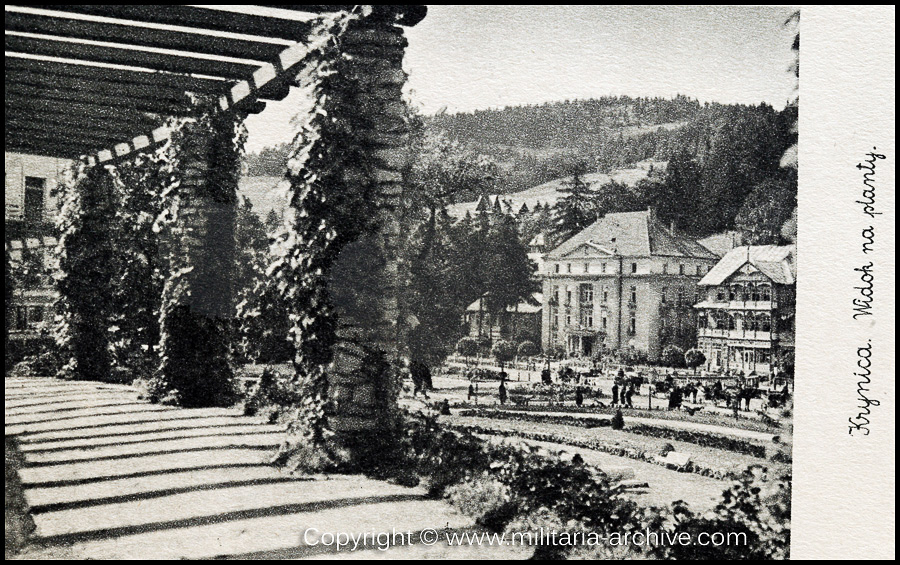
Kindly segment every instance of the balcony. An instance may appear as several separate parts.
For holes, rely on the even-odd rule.
[[[771,341],[777,335],[770,331],[734,329],[736,330],[706,328],[698,328],[698,337],[703,337],[718,338],[736,340]]]

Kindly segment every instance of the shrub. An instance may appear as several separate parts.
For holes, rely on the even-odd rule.
[[[517,348],[517,352],[520,357],[531,357],[537,355],[540,351],[536,344],[529,340],[520,342]]]
[[[611,421],[611,425],[612,429],[617,430],[622,430],[624,427],[624,419],[621,410],[617,410]]]
[[[464,357],[469,358],[477,355],[479,351],[479,342],[473,337],[468,336],[460,339],[457,343],[456,349],[458,353]]]
[[[492,354],[502,369],[505,363],[507,363],[513,360],[516,354],[517,348],[512,342],[505,340],[499,340],[494,343],[491,352]]]
[[[684,359],[685,364],[688,368],[695,369],[706,362],[706,357],[703,351],[696,348],[692,348],[685,352]]]
[[[450,503],[464,513],[474,518],[476,522],[495,532],[501,532],[504,528],[514,517],[517,511],[517,501],[514,501],[509,487],[486,474],[449,487],[446,495]]]
[[[659,456],[664,457],[665,457],[671,452],[675,451],[675,449],[673,445],[669,443],[665,443],[660,449],[659,452]]]
[[[249,385],[244,394],[243,408],[245,415],[265,415],[270,423],[275,423],[283,411],[300,402],[300,396],[290,385],[289,377],[272,368],[266,367],[257,381]]]
[[[666,366],[679,368],[684,366],[685,362],[685,353],[683,349],[675,345],[667,345],[663,350],[660,359],[661,363]]]

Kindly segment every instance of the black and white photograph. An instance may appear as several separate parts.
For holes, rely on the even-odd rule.
[[[856,373],[831,376],[804,370],[804,361],[830,354],[831,346],[799,347],[802,340],[833,339],[878,315],[893,301],[893,265],[868,263],[893,217],[893,139],[854,146],[842,202],[866,225],[840,236],[806,228],[804,202],[839,190],[798,183],[812,167],[805,158],[800,37],[807,8],[786,6],[6,5],[5,10],[5,371],[6,558],[19,559],[791,559],[796,400],[809,390],[839,382],[854,411],[814,425],[858,446],[879,436],[893,454],[892,378],[893,354],[862,340],[846,347]],[[837,237],[853,238],[853,294],[839,297],[843,314],[829,327],[803,325],[804,257],[825,254]],[[843,557],[869,557],[894,548],[892,531],[884,541]],[[805,444],[827,458],[827,439]]]

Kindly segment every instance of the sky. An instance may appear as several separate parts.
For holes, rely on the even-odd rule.
[[[440,111],[458,112],[522,104],[613,95],[672,97],[680,93],[704,101],[731,103],[768,103],[779,109],[793,96],[794,80],[788,69],[793,57],[790,49],[795,29],[784,24],[795,8],[731,6],[696,7],[678,6],[429,6],[427,18],[407,31],[409,45],[403,66],[410,76],[406,91],[411,102],[427,115]],[[270,103],[265,112],[248,118],[248,152],[289,140],[293,134],[284,115],[294,113],[299,105],[296,93],[279,103]]]

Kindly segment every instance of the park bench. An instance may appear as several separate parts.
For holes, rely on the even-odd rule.
[[[672,451],[671,451],[665,456],[656,456],[655,459],[658,463],[665,465],[667,467],[671,466],[675,468],[675,470],[682,471],[686,470],[688,466],[691,462],[691,458],[690,454]]]
[[[517,395],[510,395],[510,400],[517,406],[528,406],[530,401],[532,397],[531,396]]]
[[[642,494],[649,490],[649,483],[645,481],[639,480],[625,480],[618,484],[624,491],[629,492],[635,494]]]

